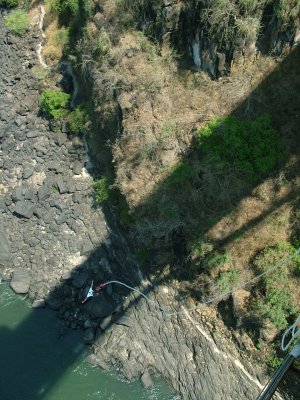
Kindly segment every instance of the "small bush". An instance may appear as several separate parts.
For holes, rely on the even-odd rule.
[[[211,243],[207,242],[201,238],[193,243],[191,247],[190,253],[192,258],[203,258],[213,250],[213,246]]]
[[[283,329],[287,327],[288,323],[287,318],[295,313],[296,311],[292,304],[291,294],[284,288],[268,287],[267,290],[265,299],[263,301],[259,301],[257,305],[258,306],[258,310],[262,317],[270,319],[275,326],[279,329]]]
[[[206,263],[207,267],[211,269],[212,268],[221,267],[227,264],[231,261],[231,257],[229,253],[228,252],[222,253],[224,254],[218,253],[210,254],[207,259]]]
[[[8,29],[17,35],[20,36],[24,35],[29,29],[30,27],[30,22],[28,17],[24,11],[20,10],[16,10],[14,11],[13,11],[8,15],[4,18],[5,24]]]
[[[100,58],[105,56],[106,55],[107,55],[111,48],[111,42],[108,33],[102,28],[100,33],[98,37],[95,42],[93,51],[95,56]]]
[[[287,325],[287,319],[296,312],[293,302],[292,296],[293,292],[289,277],[290,276],[291,268],[295,265],[300,265],[300,260],[298,256],[297,259],[290,262],[290,263],[280,266],[270,274],[265,276],[263,279],[265,287],[265,296],[257,301],[257,309],[262,318],[266,319],[270,319],[273,324],[279,329],[284,329]],[[260,272],[263,272],[272,266],[294,254],[296,249],[288,242],[282,242],[266,249],[259,254],[253,262],[256,267],[258,267]]]
[[[51,2],[51,10],[55,12],[60,16],[63,18],[69,18],[75,15],[76,13],[79,9],[79,0],[55,0]]]
[[[234,287],[237,283],[238,282],[239,274],[237,270],[233,268],[232,268],[227,271],[220,273],[220,274],[217,280],[217,285],[219,288],[222,294],[227,292],[234,288]]]
[[[68,103],[70,98],[69,94],[55,90],[47,89],[42,94],[40,98],[40,105],[42,112],[46,113],[55,119],[59,119],[65,117],[68,112]]]
[[[279,357],[275,355],[274,356],[269,358],[268,360],[267,358],[266,364],[270,367],[276,369],[280,366],[283,360],[283,358],[281,357]]]
[[[69,114],[67,118],[68,124],[69,122],[70,129],[73,133],[77,133],[78,134],[83,133],[83,131],[87,122],[88,117],[87,116],[87,112],[84,106],[79,106],[75,108],[75,110],[70,113]]]
[[[283,144],[279,135],[276,130],[272,128],[270,118],[266,113],[255,120],[240,120],[233,116],[228,116],[220,118],[215,118],[197,132],[200,149],[216,163],[221,167],[232,165],[238,170],[244,173],[247,178],[254,183],[263,177],[275,167],[277,162],[283,158]]]
[[[18,6],[18,0],[0,0],[0,7],[2,7],[13,8]]]
[[[95,200],[97,204],[100,204],[105,201],[109,199],[109,186],[108,181],[106,177],[103,177],[93,182],[92,186],[94,187],[95,193]]]

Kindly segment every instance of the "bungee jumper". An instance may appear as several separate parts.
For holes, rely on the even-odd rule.
[[[93,288],[93,279],[90,288],[88,290],[87,294],[85,298],[82,302],[82,304],[86,302],[88,299],[98,295],[100,290],[102,290],[105,286],[105,284],[101,283],[94,289]]]

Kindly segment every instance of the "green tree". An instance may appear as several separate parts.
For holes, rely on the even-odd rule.
[[[70,98],[69,94],[59,91],[50,89],[46,89],[42,94],[40,98],[40,105],[42,112],[46,113],[55,119],[59,119],[65,117],[68,112],[68,103]]]

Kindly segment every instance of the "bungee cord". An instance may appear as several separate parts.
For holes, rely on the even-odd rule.
[[[262,273],[240,285],[235,287],[228,291],[203,302],[200,302],[194,306],[186,309],[187,312],[193,311],[204,306],[221,300],[238,290],[244,288],[249,285],[254,283],[259,280],[264,276],[269,274],[278,268],[286,264],[292,260],[299,255],[300,251],[300,246],[292,256],[282,260],[272,266]],[[175,311],[177,312],[170,312],[156,302],[151,299],[139,290],[124,283],[116,280],[112,280],[98,285],[102,288],[110,284],[116,284],[121,285],[129,289],[138,293],[150,303],[157,307],[161,311],[168,317],[174,316],[185,313],[185,310]],[[294,335],[297,324],[300,322],[300,316],[294,324],[292,326],[292,335]],[[300,335],[300,328],[297,332],[297,336]],[[285,348],[289,346],[292,339],[291,340]],[[284,337],[289,333],[287,331]]]

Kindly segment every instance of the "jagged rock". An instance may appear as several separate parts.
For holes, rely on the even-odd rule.
[[[15,213],[20,216],[25,218],[30,219],[33,215],[34,208],[33,203],[23,200],[25,201],[18,201],[14,209],[14,213]]]
[[[68,188],[67,186],[61,177],[58,177],[56,182],[58,189],[61,195],[62,194],[68,193]]]
[[[73,165],[73,173],[76,175],[80,175],[82,171],[82,165],[79,161],[75,161]]]
[[[61,132],[56,135],[56,142],[60,147],[65,143],[67,142],[67,135],[65,133]]]
[[[51,187],[47,185],[42,185],[38,190],[38,195],[39,201],[43,201],[50,197],[51,191]]]
[[[34,172],[34,167],[32,166],[25,166],[23,170],[23,176],[22,174],[23,179],[28,179]]]
[[[15,202],[20,201],[24,199],[24,196],[23,191],[21,187],[18,187],[13,190],[15,191],[13,191],[11,196],[13,201]]]
[[[26,136],[30,139],[30,138],[34,138],[39,136],[39,132],[35,131],[29,131]]]
[[[11,288],[18,294],[24,294],[28,292],[29,291],[30,283],[30,277],[28,272],[27,271],[16,269],[13,273],[12,279],[10,283]]]

